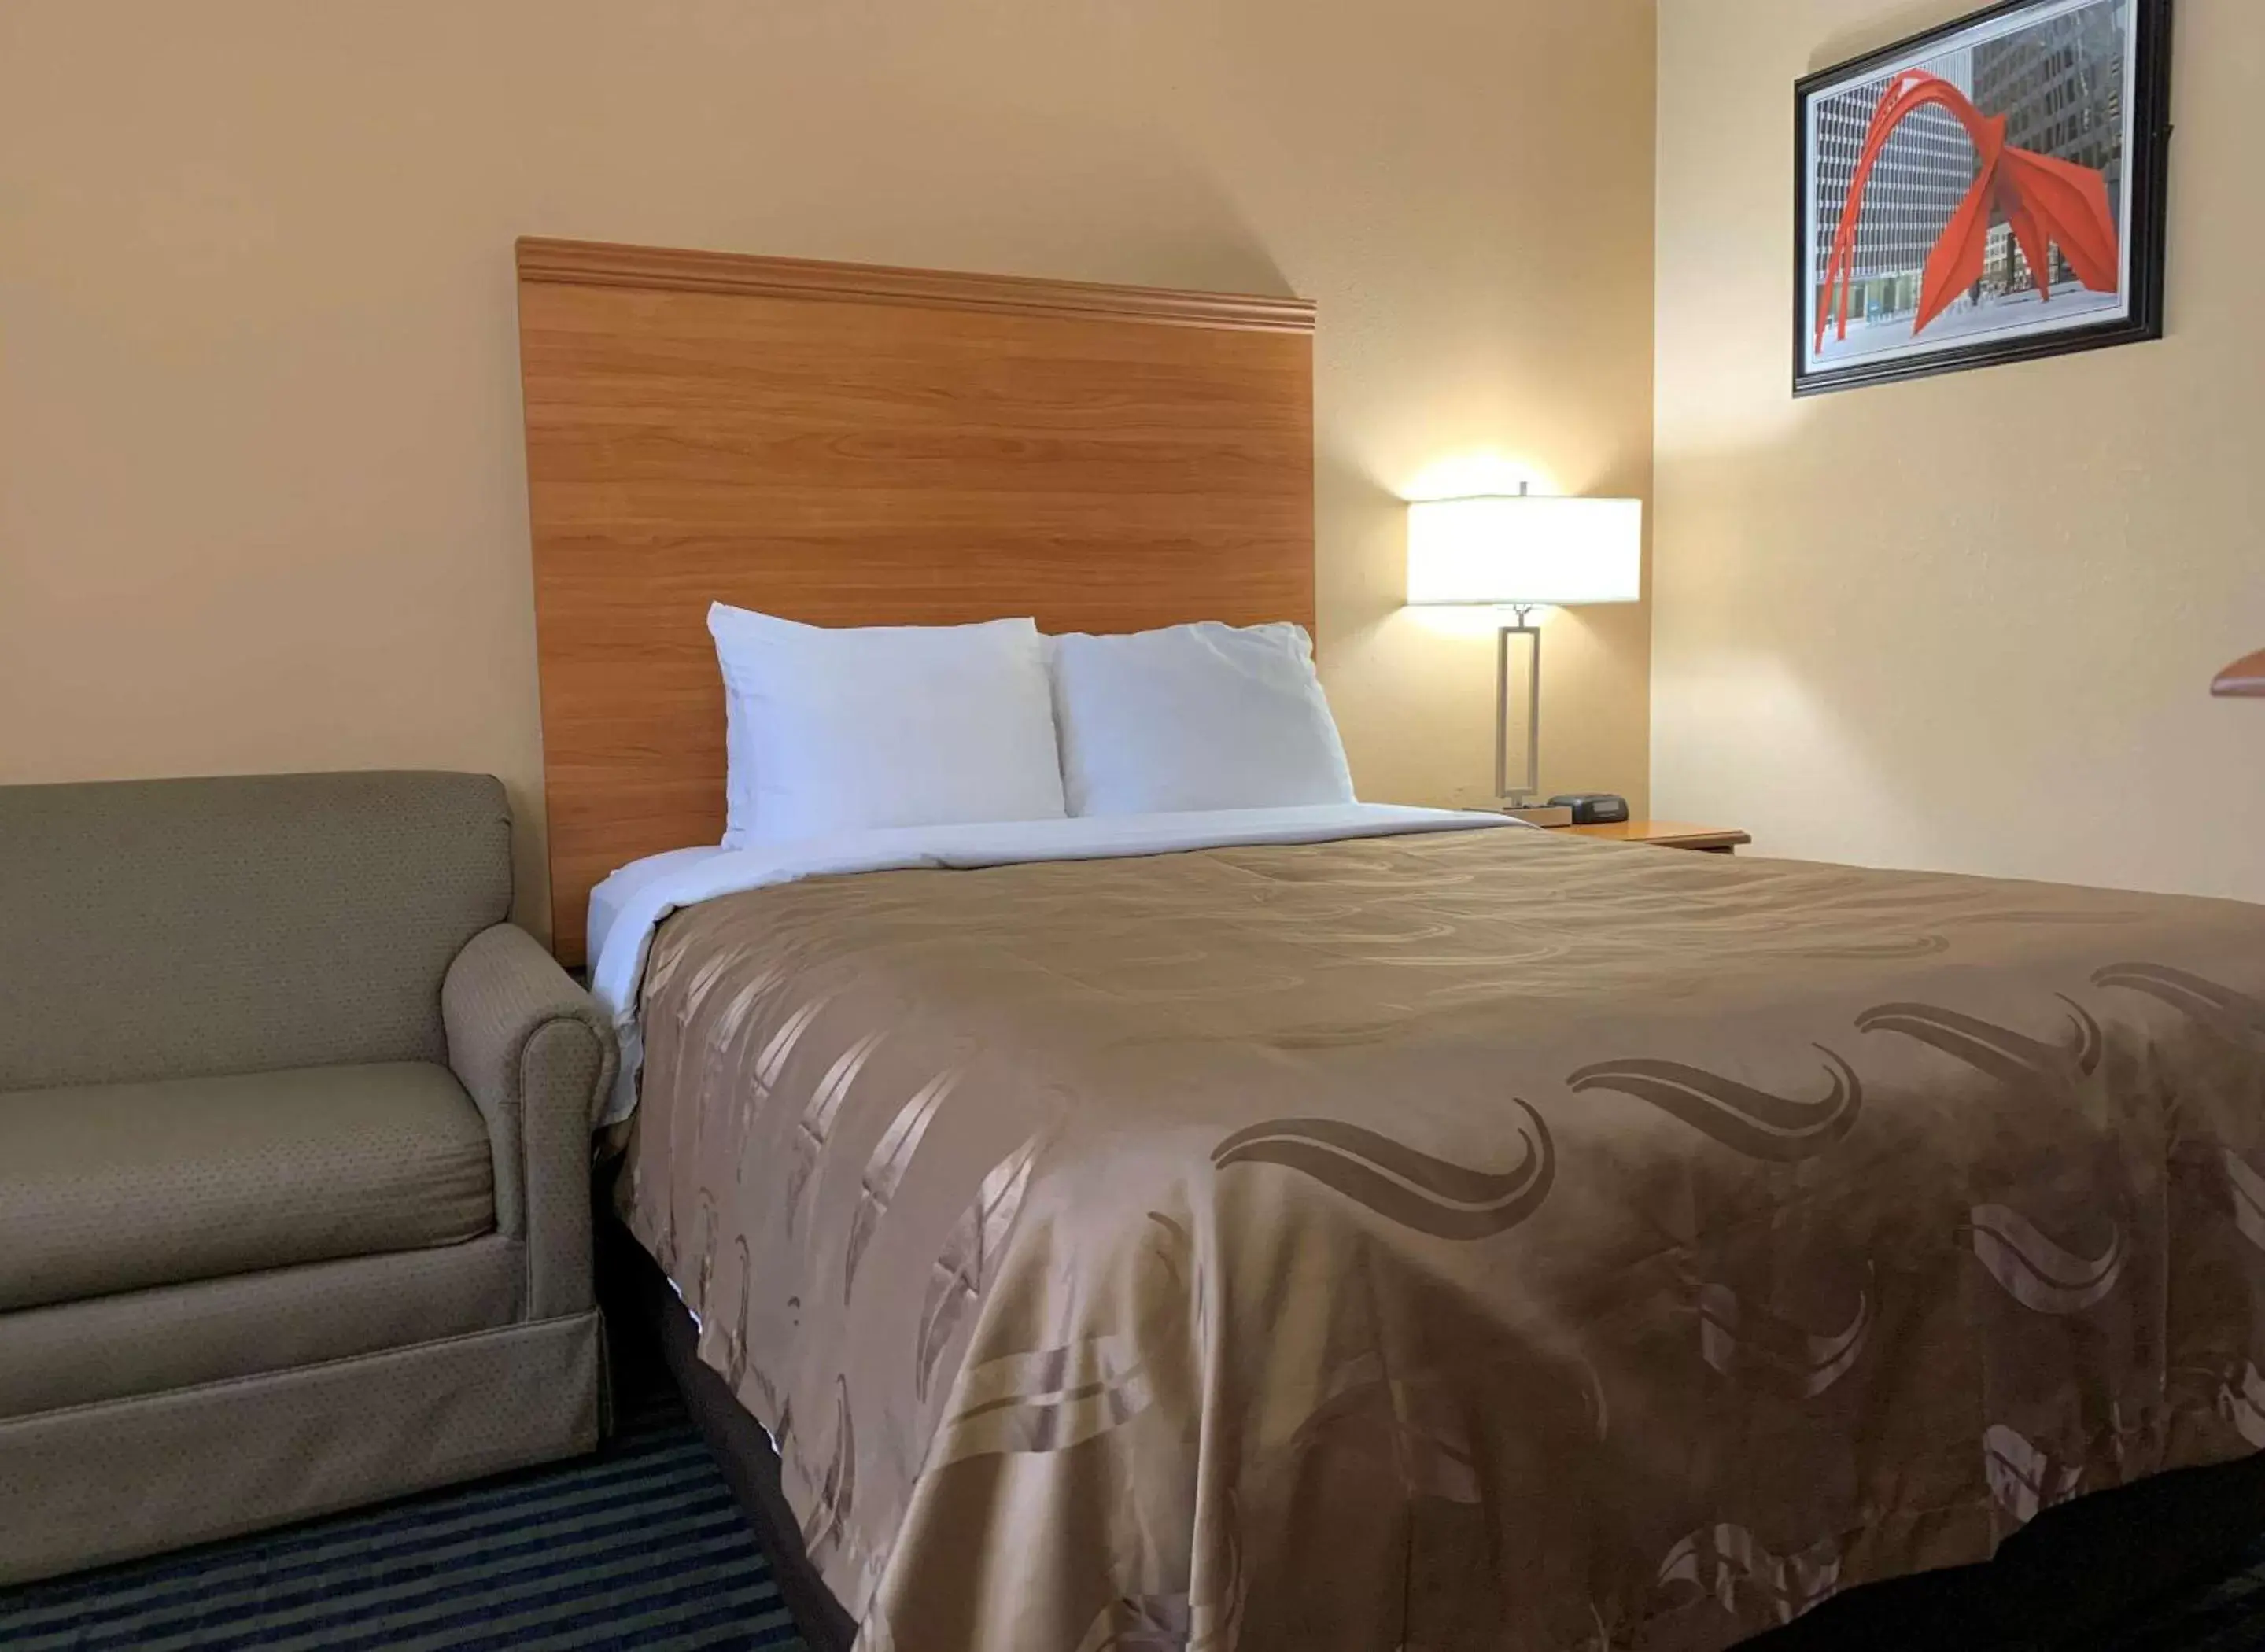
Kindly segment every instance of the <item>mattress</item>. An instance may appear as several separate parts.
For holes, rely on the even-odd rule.
[[[2229,903],[1715,857],[1498,830],[1225,847],[1133,857],[868,870],[721,893],[659,919],[640,974],[645,1079],[617,1195],[622,1216],[701,1320],[699,1351],[776,1440],[805,1545],[871,1648],[1722,1648],[1865,1581],[1978,1560],[2047,1507],[2092,1490],[2265,1446],[2265,910]]]

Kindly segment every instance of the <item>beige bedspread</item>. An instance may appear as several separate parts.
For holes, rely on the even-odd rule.
[[[834,877],[722,899],[673,917],[656,941],[645,1001],[647,1074],[621,1197],[625,1216],[703,1320],[701,1351],[776,1437],[805,1541],[874,1651],[1722,1648],[1863,1580],[1979,1558],[2047,1503],[2172,1466],[2240,1456],[2265,1442],[2265,908],[2036,885],[1710,857],[1504,831],[1111,861]]]

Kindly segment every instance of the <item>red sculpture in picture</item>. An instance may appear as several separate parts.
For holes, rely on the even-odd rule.
[[[1913,332],[1921,331],[1983,275],[1992,212],[2003,214],[2034,275],[2041,302],[2050,302],[2050,245],[2057,243],[2072,273],[2090,291],[2115,293],[2121,283],[2120,239],[2103,175],[2098,171],[2006,144],[2006,117],[1985,117],[1957,86],[1925,70],[1897,74],[1883,91],[1849,188],[1828,262],[1816,328],[1816,349],[1822,350],[1833,317],[1835,286],[1839,287],[1839,337],[1845,340],[1854,274],[1857,232],[1865,190],[1875,166],[1897,125],[1930,104],[1945,108],[1963,124],[1980,157],[1978,176],[1928,255]]]

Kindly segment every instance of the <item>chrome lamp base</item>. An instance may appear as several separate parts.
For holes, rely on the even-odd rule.
[[[1516,623],[1499,628],[1497,640],[1497,687],[1495,786],[1498,804],[1506,810],[1529,808],[1540,793],[1539,748],[1541,630],[1528,622],[1531,607],[1519,606],[1515,608]],[[1513,636],[1527,638],[1526,761],[1524,784],[1514,789],[1509,783],[1507,747],[1510,700],[1510,649]]]

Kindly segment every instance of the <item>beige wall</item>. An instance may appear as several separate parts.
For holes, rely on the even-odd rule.
[[[525,818],[538,814],[540,765],[509,247],[521,232],[1306,295],[1317,299],[1322,650],[1364,791],[1379,798],[1475,798],[1489,783],[1491,646],[1398,613],[1405,517],[1395,500],[1442,462],[1487,455],[1565,491],[1645,493],[1650,484],[1654,18],[1650,0],[1425,0],[1389,8],[1268,0],[1149,4],[1110,0],[416,0],[352,6],[281,0],[9,0],[0,10],[0,781],[375,764],[467,766],[505,775]],[[1549,781],[1643,790],[1648,615],[1632,608],[1553,622]],[[522,906],[535,913],[531,831],[522,837]]]
[[[1963,13],[1967,0],[1664,0],[1660,8],[1654,792],[1661,811],[1749,826],[1765,852],[2265,898],[2265,708],[2206,698],[2215,671],[2265,642],[2265,312],[2258,110],[2265,106],[2265,7],[2254,0],[2181,0],[2178,11],[2167,341],[1795,403],[1790,397],[1792,84],[1798,76]]]

